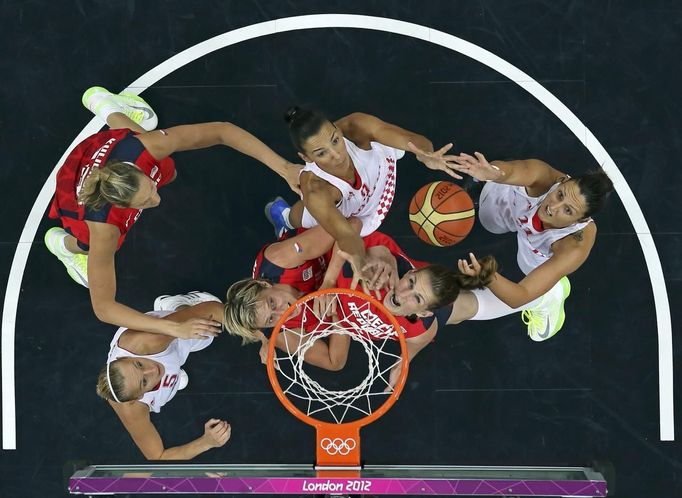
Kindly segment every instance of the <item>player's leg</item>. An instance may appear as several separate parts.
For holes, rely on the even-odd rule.
[[[302,232],[294,236],[271,244],[265,249],[264,256],[270,262],[282,268],[295,268],[303,264],[308,261],[321,257],[331,250],[335,241],[332,236],[327,233],[325,229],[318,225]],[[360,233],[363,224],[356,218],[350,218],[349,222],[356,232]]]
[[[65,266],[70,277],[79,284],[88,287],[87,268],[87,250],[84,245],[80,244],[76,238],[60,227],[53,227],[47,231],[44,237],[44,242],[48,250],[60,260]]]
[[[454,304],[454,314],[447,323],[454,324],[466,320],[491,320],[522,311],[523,322],[528,326],[528,335],[535,341],[543,341],[552,337],[561,330],[565,320],[564,302],[570,293],[570,283],[567,277],[564,277],[546,293],[534,300],[518,308],[511,308],[494,295],[488,288],[461,292]]]
[[[299,200],[291,207],[282,197],[278,197],[267,203],[264,209],[265,215],[268,220],[273,226],[275,230],[275,234],[277,238],[281,237],[288,229],[300,228],[304,226],[308,228],[318,224],[316,223],[305,225],[302,224],[302,216],[304,209],[303,203]]]

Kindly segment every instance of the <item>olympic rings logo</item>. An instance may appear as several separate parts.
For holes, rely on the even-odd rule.
[[[356,448],[356,441],[352,438],[343,439],[339,438],[332,439],[328,438],[323,438],[320,442],[320,447],[330,455],[347,455]]]

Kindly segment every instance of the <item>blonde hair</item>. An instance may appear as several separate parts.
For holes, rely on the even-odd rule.
[[[125,208],[129,207],[134,195],[139,191],[140,179],[143,174],[135,165],[131,163],[113,160],[108,162],[101,168],[93,168],[85,180],[78,195],[78,203],[98,211],[108,203]]]
[[[223,314],[223,324],[227,332],[231,335],[237,336],[242,338],[242,344],[253,343],[259,340],[256,334],[258,327],[256,327],[256,317],[257,307],[260,302],[260,292],[267,286],[268,282],[263,280],[248,278],[239,281],[231,285],[227,292],[226,301]]]
[[[100,371],[98,378],[96,389],[97,395],[106,400],[117,402],[122,402],[129,401],[134,398],[129,393],[125,393],[125,379],[118,364],[123,359],[118,359],[102,367]],[[114,392],[112,394],[112,388]]]

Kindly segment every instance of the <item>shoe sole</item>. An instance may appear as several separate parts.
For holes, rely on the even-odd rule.
[[[570,295],[571,287],[569,279],[567,277],[563,277],[560,281],[563,289],[564,297],[561,304],[559,318],[556,329],[546,338],[548,339],[554,336],[560,331],[563,326],[565,319],[565,302]]]

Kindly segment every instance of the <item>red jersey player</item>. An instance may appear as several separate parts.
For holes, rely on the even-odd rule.
[[[83,104],[108,124],[111,129],[89,137],[72,151],[57,174],[57,188],[50,212],[51,218],[59,218],[63,227],[50,229],[44,238],[48,249],[64,263],[70,276],[77,282],[89,288],[94,312],[100,320],[123,327],[185,338],[194,338],[220,333],[220,322],[201,319],[190,319],[182,323],[150,317],[116,302],[116,279],[114,256],[132,226],[144,210],[158,206],[160,199],[157,189],[172,181],[176,174],[172,153],[179,151],[203,148],[219,144],[231,147],[263,163],[282,176],[295,188],[300,167],[289,163],[248,132],[232,124],[220,122],[178,126],[161,130],[147,132],[139,123],[151,129],[157,124],[155,114],[141,98],[128,94],[114,95],[100,87],[93,87],[84,93]]]

